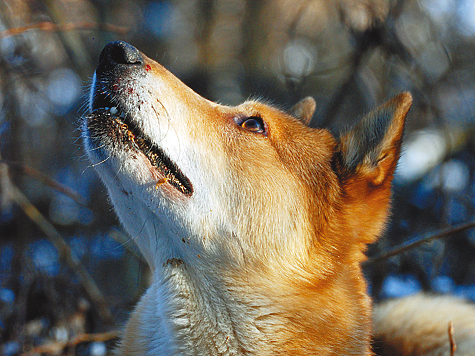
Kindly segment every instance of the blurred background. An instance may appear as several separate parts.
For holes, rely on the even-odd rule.
[[[376,105],[400,91],[410,91],[414,97],[402,157],[395,180],[393,217],[384,237],[368,251],[374,258],[405,242],[442,232],[443,236],[389,258],[374,259],[365,265],[372,295],[376,300],[407,295],[421,290],[458,295],[475,301],[475,230],[471,229],[475,218],[475,0],[175,0],[165,1],[55,0],[0,1],[0,355],[107,355],[116,338],[116,325],[122,323],[147,285],[148,270],[111,210],[105,190],[82,151],[78,120],[86,111],[85,102],[90,81],[101,50],[108,41],[123,39],[158,61],[204,97],[232,106],[250,98],[262,98],[287,109],[308,94],[317,100],[317,111],[310,125],[330,128],[336,135]]]

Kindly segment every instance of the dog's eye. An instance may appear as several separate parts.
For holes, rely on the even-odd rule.
[[[265,134],[265,126],[264,122],[261,117],[257,116],[252,116],[240,120],[237,123],[244,129],[251,132],[256,133]]]

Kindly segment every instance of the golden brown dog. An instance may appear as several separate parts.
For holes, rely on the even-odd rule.
[[[124,226],[137,244],[153,270],[153,280],[127,325],[119,354],[131,355],[371,355],[371,306],[361,268],[366,245],[375,241],[385,227],[391,195],[391,183],[400,152],[405,120],[412,101],[410,93],[402,93],[367,115],[349,132],[336,140],[328,130],[307,127],[315,107],[314,99],[306,98],[287,113],[257,101],[249,101],[235,107],[219,105],[200,97],[159,64],[124,42],[112,42],[104,48],[93,81],[90,98],[90,113],[84,118],[84,139],[87,152],[108,189],[113,205]],[[434,342],[405,330],[400,337],[393,328],[378,336],[396,347],[387,351],[396,356],[397,347],[411,355],[436,353],[449,345],[445,320],[440,326],[444,331]],[[475,315],[472,306],[463,305],[467,315]],[[381,313],[391,319],[389,308]],[[412,326],[410,314],[405,326]],[[407,338],[413,343],[406,347]]]

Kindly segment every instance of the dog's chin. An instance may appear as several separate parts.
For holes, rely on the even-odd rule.
[[[145,158],[145,163],[141,163],[155,181],[156,188],[162,187],[160,189],[172,188],[183,196],[188,197],[193,194],[193,186],[189,179],[172,160],[163,149],[153,142],[146,133],[141,130],[132,118],[134,115],[130,112],[100,96],[96,96],[91,107],[92,111],[85,117],[85,130],[90,153],[99,158],[98,162],[106,160],[110,157],[122,161],[141,157]]]

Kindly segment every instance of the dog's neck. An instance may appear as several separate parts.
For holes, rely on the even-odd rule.
[[[271,301],[249,287],[229,286],[225,280],[216,280],[214,276],[206,275],[206,270],[201,270],[187,264],[180,259],[175,258],[169,260],[155,270],[152,285],[137,307],[137,311],[128,326],[129,330],[135,330],[133,334],[128,333],[123,342],[124,349],[131,350],[142,355],[169,355],[173,354],[188,355],[226,355],[249,354],[268,355],[272,354],[268,336],[277,332],[282,322],[279,318],[278,306],[271,305]],[[134,344],[134,348],[127,345]]]
[[[134,211],[143,218],[121,214],[129,220],[123,220],[152,267],[153,273],[152,285],[140,302],[127,327],[120,351],[122,355],[241,355],[245,354],[264,355],[368,355],[369,335],[369,301],[365,291],[365,285],[357,258],[346,261],[343,254],[339,255],[338,263],[330,263],[333,250],[320,246],[301,254],[293,253],[266,254],[266,249],[255,251],[242,244],[243,236],[236,236],[219,229],[206,229],[199,235],[188,236],[184,230],[177,227],[164,229],[163,222],[171,223],[169,218],[157,219],[149,210],[136,203]],[[278,240],[280,236],[248,238],[248,241]],[[306,232],[302,229],[292,235],[286,235],[288,241],[293,241]],[[345,328],[329,328],[333,324],[339,324]],[[208,241],[210,245],[200,245],[199,241]],[[243,254],[244,249],[255,253]]]
[[[367,355],[369,327],[362,329],[361,325],[369,325],[369,321],[360,317],[361,311],[369,307],[369,300],[363,296],[364,290],[354,291],[354,300],[341,300],[336,303],[338,282],[346,285],[349,279],[359,279],[357,272],[347,269],[338,275],[335,285],[327,285],[323,297],[317,287],[297,290],[282,279],[267,276],[265,272],[237,271],[231,267],[218,277],[215,271],[227,269],[219,264],[211,266],[213,273],[203,264],[187,263],[177,258],[170,258],[160,266],[155,267],[152,285],[140,302],[128,325],[122,351],[124,355],[242,355],[246,354],[261,355],[306,355],[310,354],[331,355],[336,346],[344,354]],[[340,339],[341,330],[330,329],[321,338],[321,343],[317,344],[308,336],[317,330],[321,330],[339,318],[348,318],[351,314],[355,319],[355,324],[350,326],[350,333],[354,333],[352,340]]]

